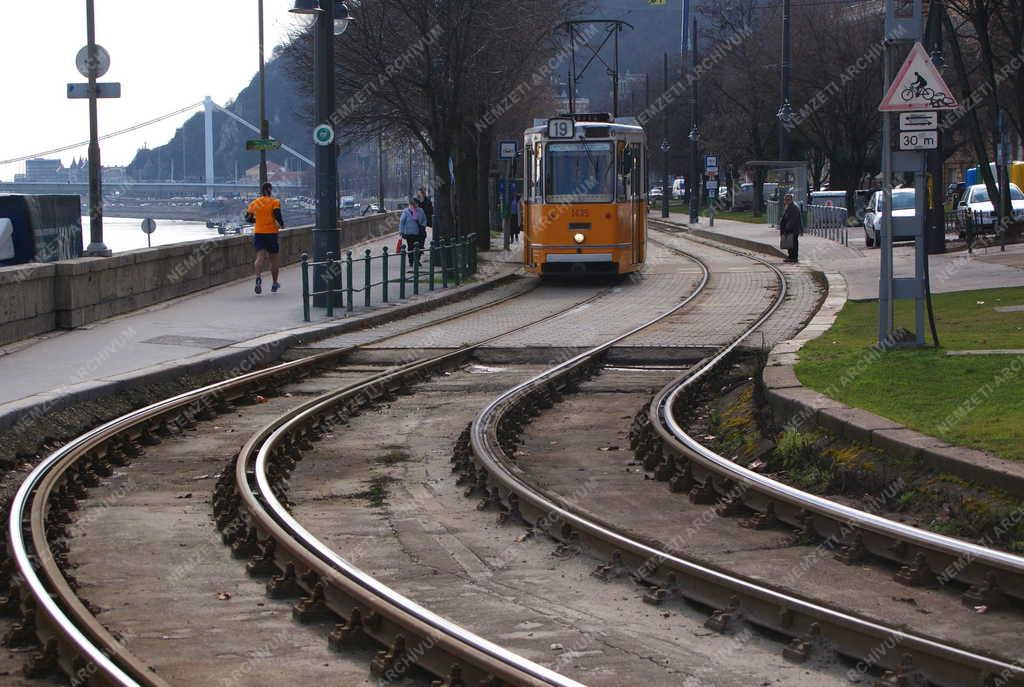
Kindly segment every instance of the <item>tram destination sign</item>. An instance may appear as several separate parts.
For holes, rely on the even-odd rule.
[[[575,138],[575,121],[570,118],[553,118],[548,120],[548,138],[553,139],[564,139]]]

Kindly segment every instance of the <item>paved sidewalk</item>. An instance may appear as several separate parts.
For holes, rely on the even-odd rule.
[[[184,373],[216,361],[225,362],[255,347],[271,345],[281,349],[287,341],[315,339],[351,320],[412,303],[422,303],[454,292],[440,288],[429,294],[424,280],[419,297],[398,302],[398,283],[390,288],[390,303],[384,305],[380,286],[373,289],[370,309],[363,307],[361,294],[357,294],[355,312],[335,311],[335,318],[327,319],[322,309],[314,309],[311,323],[303,322],[301,298],[301,266],[293,265],[281,270],[282,291],[271,294],[269,273],[264,273],[264,288],[261,297],[254,294],[252,277],[69,331],[59,331],[10,345],[0,351],[0,419],[49,399],[85,391],[94,396],[111,391],[111,384],[130,384],[140,372],[173,367]],[[490,281],[511,275],[521,267],[516,249],[507,256],[497,253],[481,255],[481,280]],[[393,251],[397,235],[352,247],[357,255],[370,247],[376,257],[384,245]],[[390,278],[397,278],[398,257],[391,261]],[[380,282],[380,261],[374,264],[373,281]],[[361,272],[354,283],[358,287],[362,282]],[[494,259],[493,265],[484,265],[487,258]]]
[[[1007,246],[1005,253],[997,246],[976,250],[973,256],[964,251],[931,256],[930,267],[933,293],[939,293],[1009,286],[1024,286],[1024,243]],[[853,227],[850,231],[849,247],[815,236],[805,235],[800,238],[800,257],[802,262],[825,272],[839,272],[846,279],[851,300],[877,299],[880,250],[866,248],[861,228]],[[726,240],[730,238],[752,241],[778,251],[779,233],[768,225],[717,219],[714,227],[709,227],[707,218],[702,217],[696,228],[722,236]],[[911,246],[897,245],[894,249],[894,267],[897,276],[913,276],[913,250]],[[673,213],[669,220],[675,223],[687,225],[687,216],[682,213]]]

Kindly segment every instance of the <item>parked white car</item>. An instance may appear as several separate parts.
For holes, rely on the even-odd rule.
[[[884,192],[876,191],[872,195],[865,210],[864,221],[865,242],[867,247],[881,247],[881,234],[884,204]],[[916,216],[915,198],[916,194],[914,188],[893,189],[893,217],[912,217]],[[903,236],[894,232],[893,241],[914,240],[913,235]]]
[[[990,225],[995,223],[997,214],[993,204],[990,199],[987,187],[983,184],[976,184],[968,187],[958,205],[958,210],[961,215],[971,214],[977,223],[981,225]],[[1013,217],[1014,221],[1024,221],[1024,194],[1017,185],[1010,183],[1010,195]]]

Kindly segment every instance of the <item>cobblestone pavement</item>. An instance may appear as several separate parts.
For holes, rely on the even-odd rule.
[[[487,345],[494,348],[580,348],[598,345],[669,310],[694,292],[702,274],[698,266],[691,260],[651,240],[648,263],[642,274],[613,282],[558,282],[538,285],[530,278],[446,308],[363,331],[353,332],[310,345],[317,349],[366,344],[385,335],[397,336],[371,348],[387,349],[408,348],[428,349],[457,347],[528,323],[546,315],[569,310],[550,321],[498,339]],[[656,232],[654,238],[670,247],[697,256],[706,263],[711,273],[706,291],[681,312],[623,342],[620,347],[707,348],[725,345],[745,326],[757,319],[770,305],[777,291],[777,279],[772,270],[744,255],[738,255],[686,237]],[[788,293],[783,305],[763,329],[767,346],[792,336],[813,313],[823,292],[806,268],[785,265]],[[500,296],[522,294],[521,298],[456,320],[402,335],[410,329],[447,313],[457,314]],[[756,333],[750,341],[759,346],[762,338]],[[583,302],[600,293],[598,301]]]
[[[347,333],[308,344],[305,348],[330,349],[365,344],[387,336],[398,336],[443,317],[457,315],[506,297],[526,294],[538,286],[537,282],[530,278],[522,278],[461,301],[412,316],[399,319],[374,327]],[[582,301],[594,292],[576,292],[573,296]],[[514,308],[519,301],[513,301],[503,307]],[[408,337],[419,337],[421,333],[409,333]],[[450,325],[438,325],[439,329]]]
[[[649,263],[642,277],[623,279],[617,282],[557,282],[540,286],[526,297],[481,313],[383,343],[381,348],[426,347],[448,348],[483,339],[503,330],[510,329],[570,307],[574,302],[581,304],[552,320],[494,341],[488,346],[504,348],[527,347],[580,347],[597,345],[664,312],[690,294],[699,282],[700,271],[693,261],[652,244]],[[581,303],[601,291],[606,291],[597,301]]]
[[[696,255],[705,261],[711,273],[707,289],[692,305],[624,342],[621,346],[702,347],[716,347],[728,344],[742,328],[758,319],[771,304],[778,291],[778,279],[770,269],[748,257],[717,248],[706,243],[662,232],[651,232],[656,240]],[[786,265],[782,267],[787,281],[787,295],[783,303],[766,325],[750,338],[751,345],[761,345],[760,332],[764,333],[765,345],[771,346],[794,335],[815,311],[823,292],[806,268]]]

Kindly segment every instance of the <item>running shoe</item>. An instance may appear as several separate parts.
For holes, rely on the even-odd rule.
[[[255,287],[254,292],[258,295],[262,293],[262,281],[261,277],[257,277],[255,283]]]
[[[272,284],[272,291],[273,293],[277,293],[280,289],[280,285],[277,281]]]

